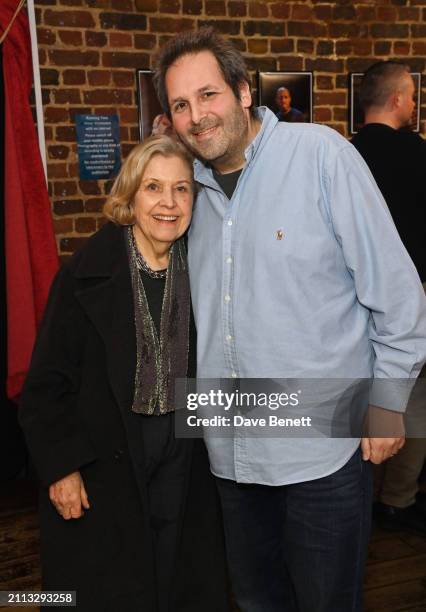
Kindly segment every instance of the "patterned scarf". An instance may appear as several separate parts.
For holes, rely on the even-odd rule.
[[[183,237],[176,241],[170,251],[161,316],[160,337],[159,337],[150,313],[144,286],[141,278],[136,255],[136,246],[133,238],[132,227],[127,226],[126,243],[128,253],[134,301],[136,334],[136,346],[137,354],[134,397],[132,411],[149,415],[169,413],[175,409],[175,379],[187,377],[189,342],[190,296],[186,251]]]

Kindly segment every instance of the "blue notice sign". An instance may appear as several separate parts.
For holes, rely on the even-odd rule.
[[[108,179],[115,176],[120,169],[121,163],[119,129],[119,120],[117,115],[83,115],[75,114],[80,179],[86,180],[95,179]]]

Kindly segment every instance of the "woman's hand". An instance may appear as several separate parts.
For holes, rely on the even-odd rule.
[[[49,497],[59,514],[66,520],[73,518],[80,518],[84,513],[83,509],[89,509],[90,507],[84,484],[79,471],[76,471],[50,485],[49,490]]]

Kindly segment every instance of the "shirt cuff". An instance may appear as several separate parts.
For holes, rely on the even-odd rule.
[[[416,382],[415,378],[398,379],[380,378],[375,378],[372,382],[369,397],[369,404],[393,411],[398,412],[405,412],[411,392]]]

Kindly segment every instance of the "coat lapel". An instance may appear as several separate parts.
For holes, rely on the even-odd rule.
[[[134,393],[136,358],[136,336],[134,318],[134,305],[128,259],[123,228],[108,224],[95,237],[99,240],[93,241],[93,248],[86,251],[87,255],[76,270],[75,275],[83,286],[75,293],[77,298],[102,339],[105,347],[108,378],[113,394],[121,413],[135,476],[141,498],[142,507],[145,507],[146,495],[146,486],[143,466],[144,460],[143,440],[139,432],[140,421],[135,421],[136,414],[131,411]],[[146,517],[150,513],[146,509]]]
[[[75,276],[80,279],[80,288],[76,292],[76,296],[102,339],[105,347],[109,380],[116,400],[122,412],[129,411],[133,400],[136,352],[133,296],[123,229],[109,224],[97,235],[98,240],[94,241],[85,258],[76,269]]]

